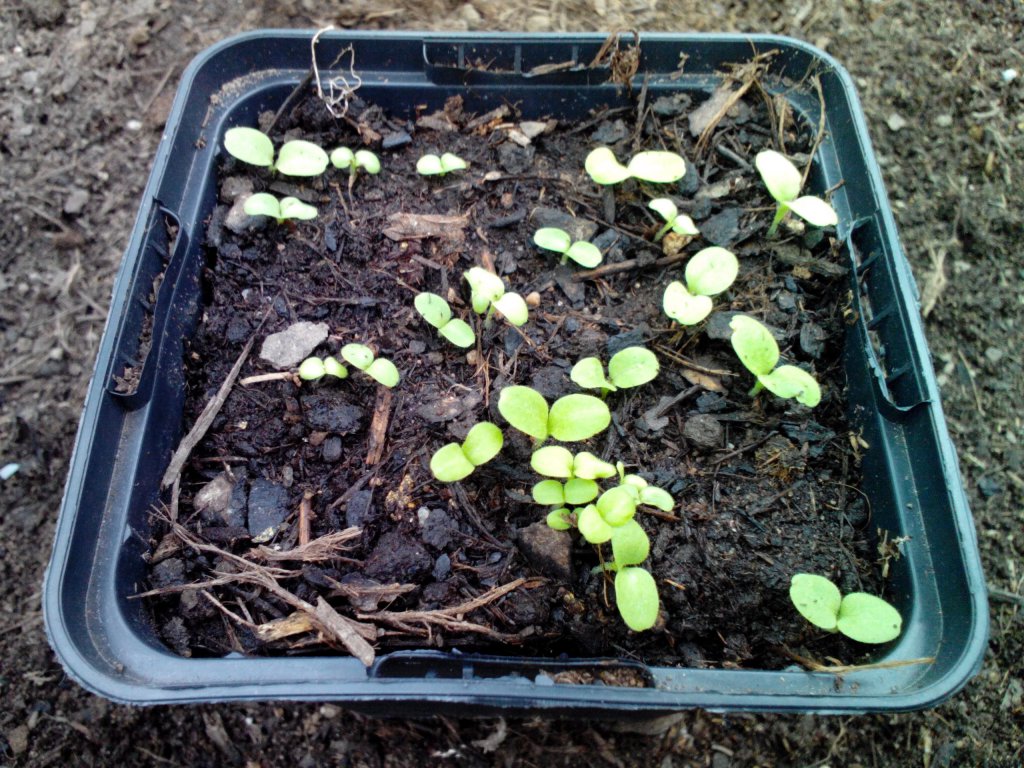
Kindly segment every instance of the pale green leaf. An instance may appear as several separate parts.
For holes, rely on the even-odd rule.
[[[440,329],[451,319],[452,314],[448,302],[438,295],[428,292],[421,292],[414,298],[414,306],[419,314],[433,327]]]
[[[884,600],[873,595],[861,592],[848,594],[842,600],[838,613],[837,628],[843,634],[858,642],[872,644],[878,644],[888,642],[899,636],[902,626],[902,618],[898,610]]]
[[[589,542],[593,544],[601,544],[611,540],[613,529],[602,517],[595,506],[591,504],[577,511],[577,526],[581,534]]]
[[[597,509],[603,519],[611,526],[620,526],[633,518],[636,511],[636,500],[627,490],[621,487],[615,487],[604,492],[596,503]]]
[[[666,288],[663,299],[663,308],[666,315],[682,325],[695,325],[705,319],[711,312],[713,308],[713,302],[708,296],[693,296],[680,281],[673,281]]]
[[[614,384],[620,388],[631,388],[643,385],[657,377],[659,370],[659,363],[655,354],[643,347],[635,346],[625,348],[613,355],[609,362],[608,369],[609,376]]]
[[[438,156],[432,154],[428,154],[419,158],[416,164],[416,169],[419,174],[426,176],[444,174],[445,170],[442,165],[441,160]]]
[[[627,168],[619,163],[611,149],[604,147],[598,147],[589,153],[585,161],[585,169],[594,182],[603,185],[611,185],[619,183],[630,177],[631,173]]]
[[[813,407],[819,404],[821,399],[821,390],[819,385],[812,375],[797,366],[789,365],[783,365],[766,374],[759,375],[758,379],[764,387],[777,396],[786,399],[794,398],[800,403],[809,407]]]
[[[359,150],[355,152],[354,159],[358,167],[362,168],[369,174],[374,175],[379,173],[381,169],[381,163],[378,157],[372,152],[368,150]]]
[[[606,379],[603,366],[599,359],[594,357],[580,359],[570,371],[570,379],[580,387],[586,389],[605,389],[613,391],[617,388]]]
[[[348,374],[347,368],[343,365],[333,356],[329,356],[323,359],[325,374],[333,376],[342,379],[347,378]]]
[[[529,312],[528,307],[523,297],[516,293],[509,292],[503,295],[493,301],[493,306],[507,321],[516,326],[521,326],[528,322],[529,318]]]
[[[382,358],[377,358],[365,369],[365,373],[373,378],[381,384],[390,388],[396,386],[401,378],[398,370],[394,363],[389,360]]]
[[[563,484],[557,480],[544,480],[535,484],[532,489],[532,497],[536,503],[544,505],[561,505],[565,503]]]
[[[762,376],[772,371],[779,359],[779,348],[767,327],[752,317],[745,315],[735,315],[730,322],[730,327],[733,331],[731,338],[731,345],[745,367],[756,376]]]
[[[835,631],[842,598],[839,589],[825,577],[807,573],[797,573],[791,579],[789,594],[791,601],[803,617],[813,625],[831,632]]]
[[[271,139],[259,130],[247,127],[236,127],[226,131],[224,141],[226,151],[234,157],[249,164],[262,167],[269,167],[273,165],[274,155],[274,149]]]
[[[465,456],[460,445],[456,443],[451,443],[436,451],[430,461],[430,468],[433,475],[439,480],[447,483],[456,482],[468,476],[474,471],[475,467]]]
[[[473,309],[479,314],[485,313],[495,301],[505,293],[504,283],[499,276],[480,267],[472,267],[463,274],[471,289]]]
[[[571,237],[565,231],[558,228],[547,227],[539,229],[534,233],[533,242],[541,248],[559,253],[565,253],[569,248],[572,243]]]
[[[541,442],[548,437],[549,407],[543,396],[535,390],[524,386],[511,386],[503,389],[499,395],[498,410],[511,426]]]
[[[555,439],[565,442],[574,442],[588,439],[607,428],[611,420],[610,410],[603,401],[590,395],[580,394],[570,394],[559,399],[551,407],[549,418],[549,432]]]
[[[355,157],[351,149],[344,147],[338,147],[330,153],[330,161],[336,168],[343,169],[350,169],[354,161]]]
[[[572,476],[573,464],[573,456],[569,450],[561,446],[547,446],[539,449],[531,455],[531,467],[538,473],[547,477],[560,478],[568,478]]]
[[[310,177],[322,175],[329,164],[329,158],[326,152],[315,144],[302,140],[293,140],[284,144],[278,154],[275,169],[282,174],[297,177]]]
[[[802,184],[802,174],[790,160],[775,150],[764,150],[755,156],[755,165],[771,195],[777,202],[788,203],[798,197]]]
[[[650,629],[657,622],[659,611],[659,599],[656,582],[649,572],[641,568],[629,567],[621,570],[616,574],[615,583],[616,604],[621,617],[629,628],[638,632]]]
[[[453,318],[439,329],[439,334],[456,346],[463,348],[471,347],[475,342],[475,335],[471,326],[464,321],[458,318]]]
[[[316,380],[324,376],[326,372],[325,368],[324,361],[316,357],[311,357],[303,360],[298,369],[298,374],[301,379],[309,381]]]
[[[634,474],[629,474],[627,475],[622,475],[620,481],[624,487],[630,487],[638,489],[643,489],[648,487],[649,483],[641,476]]]
[[[555,530],[565,531],[571,528],[572,524],[569,519],[570,510],[565,508],[554,510],[547,515],[546,520],[548,526]]]
[[[467,162],[457,155],[450,153],[443,153],[440,158],[440,162],[444,173],[466,169],[468,166]]]
[[[593,454],[585,451],[575,455],[573,462],[573,476],[584,479],[600,479],[612,477],[616,474],[616,468],[611,464],[602,460]]]
[[[696,236],[700,234],[699,230],[690,216],[684,214],[678,216],[674,221],[672,227],[673,231],[681,235]]]
[[[374,354],[370,348],[361,344],[346,344],[341,348],[340,353],[344,360],[353,366],[361,370],[365,371],[374,359]]]
[[[243,209],[246,214],[250,216],[265,216],[274,218],[276,220],[281,218],[280,204],[276,197],[268,193],[254,193],[246,199],[243,205]]]
[[[636,154],[629,162],[627,168],[631,176],[650,182],[659,183],[668,183],[677,181],[685,176],[686,168],[686,162],[681,156],[675,153],[662,151],[649,151]]]
[[[668,492],[660,488],[652,486],[648,486],[639,490],[639,502],[642,504],[655,507],[666,512],[670,512],[674,507],[674,499]]]
[[[737,259],[733,253],[721,247],[713,246],[701,250],[690,259],[685,270],[685,276],[688,289],[693,295],[713,296],[723,292],[730,287],[737,277],[739,265]]]
[[[468,460],[475,466],[479,466],[493,459],[500,451],[503,445],[503,435],[499,427],[492,423],[486,421],[477,424],[470,429],[462,445],[463,452]]]
[[[803,196],[789,202],[788,207],[797,215],[815,227],[837,226],[838,222],[838,217],[836,212],[830,204],[820,198],[813,196]]]
[[[679,214],[676,204],[670,198],[659,198],[651,200],[648,204],[648,207],[654,210],[662,216],[666,223],[675,222]]]
[[[601,263],[603,256],[601,249],[589,242],[579,241],[572,244],[565,254],[568,258],[580,265],[588,269],[596,267]]]
[[[586,504],[594,500],[598,496],[599,488],[596,482],[592,480],[576,478],[571,478],[564,485],[564,499],[566,504],[575,505],[579,505]]]
[[[650,548],[650,541],[645,531],[636,520],[630,520],[621,526],[614,528],[611,540],[612,551],[615,565],[617,569],[642,563],[648,557]]]
[[[314,207],[305,203],[294,197],[285,197],[280,202],[280,213],[281,217],[287,219],[310,220],[316,218],[318,210]]]

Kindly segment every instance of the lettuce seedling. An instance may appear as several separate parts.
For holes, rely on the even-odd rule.
[[[714,307],[710,297],[723,292],[731,286],[738,273],[738,262],[734,254],[722,247],[708,247],[695,254],[688,262],[685,271],[685,285],[679,281],[673,281],[666,288],[663,299],[663,309],[668,316],[682,325],[694,325],[705,319]]]
[[[437,155],[429,154],[420,157],[416,165],[417,172],[421,175],[427,176],[438,175],[442,176],[454,171],[467,169],[468,165],[466,161],[454,154],[450,153],[445,153],[438,157]]]
[[[621,350],[611,357],[608,366],[608,377],[606,378],[601,361],[595,357],[581,359],[575,364],[570,373],[571,380],[584,389],[601,389],[604,397],[607,393],[620,389],[637,387],[649,382],[657,376],[659,371],[659,363],[657,357],[644,347],[633,346]]]
[[[654,242],[660,241],[665,235],[670,230],[680,235],[695,236],[700,233],[693,221],[688,215],[680,214],[676,205],[670,198],[657,198],[649,202],[648,207],[659,213],[666,223],[654,237]]]
[[[392,362],[383,358],[376,358],[372,350],[367,346],[360,344],[347,344],[341,348],[340,353],[346,362],[370,376],[383,385],[390,388],[395,386],[400,378],[398,370]]]
[[[243,162],[276,171],[289,176],[306,177],[319,176],[326,170],[329,160],[328,156],[322,148],[308,141],[296,140],[286,142],[281,148],[275,161],[273,143],[267,135],[256,129],[245,127],[236,127],[228,130],[225,134],[224,145],[229,154]]]
[[[810,407],[816,406],[821,400],[820,386],[810,374],[795,365],[784,365],[776,367],[780,356],[778,345],[768,329],[754,318],[744,315],[736,315],[730,322],[732,346],[743,365],[756,376],[757,382],[750,393],[753,397],[763,388],[784,399],[794,398],[799,402]]]
[[[300,364],[298,374],[301,379],[308,381],[315,381],[327,375],[342,379],[347,378],[348,374],[347,368],[331,355],[325,358],[309,357]]]
[[[652,506],[666,512],[671,512],[674,507],[674,499],[668,492],[655,486],[651,486],[644,478],[638,475],[625,473],[625,468],[623,462],[617,462],[616,468],[620,481],[619,487],[623,489],[633,497],[637,504]]]
[[[790,210],[812,225],[818,227],[835,226],[838,222],[837,213],[831,205],[819,197],[811,196],[798,196],[803,182],[801,173],[790,160],[780,153],[773,150],[764,150],[755,156],[755,165],[771,195],[778,204],[774,219],[767,234],[770,238],[776,234],[779,225]]]
[[[503,281],[499,276],[480,267],[474,267],[463,274],[471,289],[472,306],[475,312],[485,315],[485,325],[489,324],[495,310],[516,326],[522,326],[529,320],[527,303],[519,294],[506,292]]]
[[[611,542],[613,561],[606,566],[616,573],[614,584],[617,608],[623,620],[630,629],[640,632],[649,629],[657,622],[660,602],[656,582],[647,570],[637,567],[647,559],[650,549],[649,539],[645,531],[635,520],[630,520],[613,531]]]
[[[549,407],[544,397],[536,390],[523,386],[511,386],[503,389],[499,396],[498,409],[502,416],[515,428],[534,438],[537,444],[541,444],[550,436],[562,442],[575,442],[585,440],[603,431],[611,423],[611,414],[606,404],[596,397],[582,394],[571,394],[558,399]]]
[[[856,592],[842,596],[839,590],[829,579],[815,574],[797,573],[792,577],[789,591],[790,599],[803,617],[816,626],[830,632],[838,632],[858,642],[869,644],[879,644],[891,641],[900,635],[902,624],[902,618],[898,610],[884,600],[868,593]]]
[[[244,212],[250,216],[265,216],[273,218],[279,225],[286,220],[310,220],[316,218],[318,212],[316,208],[290,196],[279,200],[271,194],[261,192],[252,195],[246,199],[243,205]]]
[[[436,328],[441,336],[456,346],[463,348],[471,347],[475,342],[475,334],[469,324],[458,318],[453,318],[451,309],[447,301],[435,294],[427,292],[421,292],[414,298],[414,305],[418,313],[431,325]]]
[[[336,168],[349,170],[350,175],[354,176],[360,168],[372,175],[378,174],[382,167],[379,159],[374,153],[367,150],[358,150],[354,152],[346,147],[339,147],[331,152],[330,161]]]
[[[676,153],[660,151],[646,151],[635,154],[626,167],[620,164],[611,150],[606,147],[598,147],[589,153],[585,161],[585,168],[592,180],[601,185],[614,185],[632,177],[655,183],[668,183],[678,181],[686,174],[686,161]]]
[[[503,445],[503,436],[501,431],[494,423],[482,422],[471,428],[462,444],[451,442],[435,452],[430,461],[431,472],[438,480],[448,483],[460,481],[472,473],[478,467],[494,458],[500,451]]]
[[[601,250],[590,242],[582,241],[573,242],[570,235],[562,229],[547,226],[536,231],[533,238],[534,243],[544,249],[562,254],[561,264],[566,264],[569,258],[585,268],[593,268],[599,265],[604,257]]]
[[[564,483],[557,480],[545,480],[538,483],[532,488],[532,496],[537,503],[552,506],[588,504],[598,496],[599,488],[595,480],[614,476],[616,470],[614,466],[589,452],[582,452],[574,456],[568,449],[560,446],[547,446],[536,450],[531,457],[531,467],[540,474],[547,477],[565,479]]]

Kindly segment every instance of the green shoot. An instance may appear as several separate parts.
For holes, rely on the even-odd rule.
[[[654,237],[654,242],[660,241],[665,235],[670,230],[680,235],[689,236],[698,236],[699,231],[693,221],[688,215],[680,214],[674,202],[668,198],[657,198],[649,202],[648,207],[659,213],[666,222]]]
[[[837,213],[831,205],[819,197],[811,196],[798,197],[803,181],[801,173],[790,160],[780,153],[773,150],[764,150],[755,156],[755,165],[771,195],[778,203],[776,213],[767,235],[771,237],[775,235],[779,225],[790,210],[815,227],[837,226],[838,222]]]
[[[494,458],[503,447],[503,436],[501,430],[491,422],[482,422],[472,427],[461,445],[453,442],[436,451],[430,461],[431,472],[438,480],[448,483],[460,481],[472,473],[478,467]]]
[[[547,477],[570,479],[578,478],[592,481],[615,476],[616,467],[588,452],[581,452],[575,456],[567,449],[561,446],[548,446],[537,449],[531,456],[531,466],[536,472]]]
[[[383,385],[390,388],[395,386],[399,381],[399,372],[392,362],[383,358],[376,358],[373,352],[369,347],[359,344],[347,344],[339,351],[346,362],[370,376]]]
[[[784,399],[794,399],[803,404],[814,408],[821,400],[821,390],[816,380],[804,370],[792,365],[776,366],[780,356],[778,345],[768,329],[755,319],[745,315],[737,315],[729,322],[732,330],[731,343],[742,364],[756,377],[757,382],[750,394],[755,395],[763,388]]]
[[[308,381],[315,381],[327,375],[341,379],[348,378],[348,369],[332,356],[323,358],[309,357],[300,364],[298,371],[299,378]]]
[[[275,162],[273,144],[267,135],[256,129],[245,127],[236,127],[228,130],[224,137],[225,148],[232,156],[246,163],[266,168],[289,176],[306,177],[319,176],[326,170],[329,160],[327,154],[318,146],[310,142],[299,140],[286,142],[279,151]]]
[[[417,172],[422,175],[427,176],[438,175],[443,176],[454,171],[467,169],[468,165],[465,160],[451,153],[445,153],[438,157],[437,155],[429,154],[420,157],[416,165]]]
[[[614,185],[632,177],[655,183],[668,183],[677,181],[685,176],[686,164],[684,159],[676,153],[657,151],[640,152],[632,158],[626,167],[620,164],[611,150],[606,147],[598,147],[589,153],[585,161],[585,169],[594,181],[601,185]]]
[[[668,316],[682,325],[694,325],[705,319],[711,312],[713,305],[710,297],[723,292],[731,286],[738,273],[738,261],[733,253],[721,247],[708,247],[695,254],[688,262],[685,271],[685,285],[679,281],[674,281],[667,286],[663,298],[663,309]]]
[[[339,147],[331,152],[330,161],[335,167],[343,170],[348,169],[351,175],[355,175],[360,167],[368,174],[374,175],[379,173],[381,169],[380,159],[374,153],[367,150],[358,150],[354,152],[346,147]]]
[[[588,242],[582,241],[573,242],[569,234],[558,228],[549,227],[537,230],[534,235],[533,240],[535,244],[544,249],[562,254],[561,264],[565,264],[570,259],[582,266],[588,268],[593,268],[599,265],[603,259],[603,255],[599,248]]]
[[[544,397],[537,391],[525,386],[504,387],[499,396],[498,409],[502,416],[515,428],[534,438],[537,444],[541,444],[550,436],[562,442],[573,442],[585,440],[603,431],[611,422],[610,412],[604,401],[589,395],[573,394],[562,397],[549,407]]]
[[[839,589],[829,580],[819,575],[798,572],[792,577],[789,591],[790,599],[803,617],[816,626],[829,632],[839,632],[858,642],[869,644],[880,644],[895,639],[901,632],[902,618],[898,610],[884,600],[868,593],[858,592],[842,596]]]
[[[522,326],[529,320],[528,309],[525,301],[519,294],[506,292],[504,284],[500,277],[480,267],[474,267],[463,274],[471,289],[472,306],[475,312],[486,315],[485,324],[488,324],[493,313],[497,311],[507,320],[515,326]]]
[[[300,220],[310,220],[317,217],[317,209],[293,197],[286,197],[280,200],[268,193],[255,193],[246,199],[243,205],[244,212],[250,216],[266,216],[274,219],[279,224],[291,219]]]
[[[637,504],[655,507],[665,512],[671,512],[675,505],[673,497],[666,491],[655,486],[651,486],[643,477],[633,474],[625,474],[625,469],[623,463],[618,461],[616,467],[620,480],[620,487],[632,496]]]
[[[617,572],[614,583],[617,607],[624,622],[630,629],[638,632],[650,629],[657,622],[659,611],[659,597],[656,582],[649,572],[640,567],[626,567]]]
[[[431,325],[437,329],[439,334],[453,344],[462,348],[472,347],[475,342],[475,335],[469,324],[458,318],[453,318],[450,306],[443,298],[435,294],[427,292],[421,292],[414,298],[414,305],[418,313]]]
[[[635,346],[618,351],[609,362],[607,379],[599,358],[585,358],[576,363],[570,373],[571,380],[584,389],[601,389],[603,395],[621,388],[633,388],[649,382],[657,376],[659,371],[659,363],[656,356],[646,348]]]

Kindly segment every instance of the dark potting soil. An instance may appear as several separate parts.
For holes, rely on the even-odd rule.
[[[465,113],[456,98],[439,113],[407,121],[354,99],[344,120],[334,120],[314,97],[274,127],[274,143],[301,136],[325,147],[370,145],[384,163],[380,176],[359,175],[349,194],[347,174],[333,169],[313,181],[274,176],[227,158],[219,171],[221,202],[209,222],[204,315],[187,352],[186,429],[220,387],[247,342],[256,339],[240,378],[273,371],[257,354],[264,338],[303,320],[326,324],[330,332],[315,354],[336,354],[344,343],[365,343],[398,366],[402,382],[391,392],[354,370],[348,379],[237,384],[183,471],[177,517],[196,539],[273,568],[279,586],[310,604],[325,597],[341,614],[379,627],[376,648],[459,647],[518,654],[626,657],[653,664],[777,668],[793,663],[788,651],[850,663],[864,656],[864,648],[810,628],[788,601],[789,578],[798,571],[827,575],[845,590],[882,591],[870,513],[859,490],[858,443],[845,418],[842,353],[847,286],[844,258],[827,234],[786,231],[771,242],[764,238],[774,207],[752,167],[753,156],[781,134],[791,155],[811,150],[815,129],[788,121],[780,130],[753,88],[716,127],[708,150],[697,154],[688,98],[660,99],[642,110],[595,113],[576,125],[551,121],[525,126],[511,107],[483,117]],[[608,396],[614,424],[584,445],[572,445],[625,465],[672,494],[678,506],[668,515],[642,507],[637,516],[653,543],[647,566],[657,581],[663,612],[654,630],[629,632],[617,614],[611,582],[597,571],[599,553],[576,534],[553,532],[543,522],[547,509],[531,502],[530,440],[506,425],[495,406],[502,387],[525,383],[552,399],[578,390],[567,374],[577,360],[640,344],[657,353],[662,368],[655,382]],[[248,580],[182,591],[239,568],[216,550],[187,547],[156,517],[150,561],[152,619],[168,645],[181,654],[332,652],[289,601]],[[748,312],[773,328],[786,360],[810,367],[823,385],[823,401],[814,409],[749,391],[753,382],[728,345],[728,320],[734,312]],[[688,256],[713,243],[738,255],[741,274],[707,321],[694,329],[676,327],[661,311],[664,287],[681,276]],[[583,173],[584,156],[600,142],[612,146],[620,160],[643,148],[679,150],[693,165],[678,184],[598,187]],[[445,485],[431,478],[430,454],[484,419],[504,427],[505,449],[461,484]],[[495,269],[514,291],[540,299],[521,331],[499,321],[486,329],[470,310],[462,273],[475,264]],[[317,219],[292,225],[259,224],[228,210],[250,190],[296,196],[318,207]],[[478,345],[467,353],[442,340],[412,308],[417,291],[440,293],[477,331]],[[532,235],[541,226],[558,226],[606,251],[604,263],[591,275],[533,246]],[[652,242],[661,223],[646,203],[670,195],[703,232],[691,242]],[[324,559],[267,560],[267,551],[295,548],[305,519],[312,540],[355,526],[360,531]],[[434,179],[415,174],[417,157],[452,151],[469,161],[469,170]],[[437,613],[522,579],[515,589],[459,616]]]

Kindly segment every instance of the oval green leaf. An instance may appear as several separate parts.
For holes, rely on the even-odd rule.
[[[325,374],[341,379],[347,378],[348,374],[348,369],[332,356],[329,356],[323,359]]]
[[[620,569],[627,566],[637,565],[646,560],[649,554],[650,546],[649,538],[644,530],[636,520],[631,520],[623,525],[614,529],[612,534],[611,543],[615,566]]]
[[[636,501],[632,494],[622,487],[615,487],[604,492],[596,503],[597,509],[603,519],[611,526],[621,526],[634,517],[636,510]]]
[[[819,385],[812,375],[797,366],[789,365],[783,365],[767,374],[759,375],[758,379],[764,387],[777,396],[786,399],[794,398],[800,403],[809,407],[814,407],[820,403],[821,397],[821,390]]]
[[[325,368],[324,361],[316,357],[311,357],[303,360],[298,369],[298,374],[301,379],[309,381],[316,380],[324,376],[326,372]]]
[[[643,489],[649,486],[648,482],[642,477],[635,474],[630,474],[621,476],[621,483],[626,487],[630,487],[638,489]]]
[[[453,318],[439,329],[439,334],[456,346],[463,348],[471,347],[475,342],[475,335],[471,326],[466,322],[458,318]]]
[[[355,158],[355,156],[351,149],[344,147],[338,147],[330,153],[330,160],[331,164],[340,169],[350,169]]]
[[[678,216],[678,209],[674,202],[668,198],[658,198],[652,200],[648,203],[648,207],[654,210],[662,216],[666,223],[675,222]]]
[[[674,499],[668,492],[660,488],[652,486],[648,486],[639,490],[639,503],[646,505],[655,507],[666,512],[670,512],[674,507]]]
[[[433,327],[440,329],[451,319],[452,313],[448,302],[438,295],[430,292],[421,292],[414,298],[414,306],[419,314]]]
[[[657,357],[649,350],[643,347],[634,346],[625,348],[613,355],[609,362],[608,368],[609,376],[614,384],[620,388],[633,388],[647,383],[657,377],[659,370],[659,363]]]
[[[685,277],[688,289],[693,295],[713,296],[723,292],[731,286],[737,277],[739,265],[736,256],[726,249],[715,246],[702,249],[688,261],[685,271]]]
[[[575,455],[573,462],[573,476],[584,479],[600,479],[612,477],[616,474],[616,470],[615,466],[602,460],[593,454],[585,451]]]
[[[273,164],[274,150],[271,139],[259,130],[247,127],[235,127],[225,132],[224,143],[226,151],[234,157],[246,163],[262,167],[269,167]]]
[[[375,175],[379,173],[381,169],[381,163],[378,157],[372,152],[368,150],[359,150],[355,152],[354,159],[358,167],[363,168],[368,174]]]
[[[613,391],[617,388],[606,379],[602,363],[595,357],[581,359],[572,367],[570,374],[570,379],[583,389],[605,389]]]
[[[600,249],[596,246],[589,242],[581,241],[572,244],[565,255],[581,266],[589,269],[596,267],[602,262],[603,255]]]
[[[443,153],[440,158],[440,162],[444,173],[466,169],[468,166],[467,162],[457,155],[450,153]]]
[[[730,327],[733,331],[731,338],[731,345],[745,367],[756,376],[761,376],[769,373],[773,370],[779,359],[779,347],[767,327],[752,317],[745,315],[735,315],[730,322]]]
[[[829,580],[819,575],[804,573],[799,573],[792,576],[789,592],[790,599],[803,617],[812,624],[827,631],[834,632],[837,626],[837,620],[842,599],[839,589]]]
[[[389,360],[382,358],[374,359],[365,370],[365,373],[373,378],[381,384],[390,388],[396,386],[400,379],[400,374],[396,366]]]
[[[832,206],[820,198],[812,196],[803,196],[789,202],[788,206],[797,215],[815,227],[837,226],[838,222],[838,215]]]
[[[483,314],[489,309],[491,304],[505,293],[504,283],[497,275],[480,267],[472,267],[463,274],[471,288],[473,309],[479,314]]]
[[[671,183],[683,178],[686,172],[686,161],[676,153],[661,151],[638,152],[628,163],[628,170],[631,176],[653,183]]]
[[[589,153],[585,161],[585,169],[594,182],[603,185],[611,185],[619,183],[630,177],[630,171],[619,163],[612,151],[606,147],[598,147]]]
[[[566,504],[574,505],[581,505],[586,504],[592,501],[598,496],[599,488],[596,482],[586,479],[574,478],[567,481],[564,485],[564,500]]]
[[[441,159],[437,156],[430,153],[419,158],[416,164],[416,169],[419,174],[426,176],[443,174],[445,171],[441,163]]]
[[[503,445],[503,435],[499,427],[490,422],[480,422],[470,429],[462,445],[463,452],[468,460],[475,466],[479,466],[493,459],[500,451]]]
[[[588,439],[607,428],[611,420],[611,414],[606,404],[601,400],[590,395],[580,394],[572,394],[560,398],[551,406],[548,422],[548,430],[555,439],[565,442],[574,442]]]
[[[615,578],[616,604],[621,617],[629,628],[638,632],[650,629],[657,622],[659,610],[659,596],[654,578],[644,568],[630,567],[619,571]]]
[[[275,167],[277,171],[285,175],[299,177],[311,177],[321,175],[326,169],[330,161],[326,152],[320,147],[310,142],[302,140],[294,140],[284,144],[279,152]]]
[[[316,218],[318,210],[314,207],[305,203],[294,197],[285,197],[280,202],[280,213],[281,217],[286,219],[309,220]]]
[[[601,544],[610,540],[614,531],[598,512],[596,506],[592,504],[578,511],[577,526],[581,534],[589,542],[593,544]]]
[[[663,308],[666,315],[682,325],[690,326],[695,325],[705,319],[711,312],[713,308],[713,302],[708,296],[693,296],[680,281],[673,281],[666,288],[663,299]]]
[[[572,452],[561,446],[547,446],[539,449],[532,454],[530,460],[531,466],[537,473],[547,477],[560,478],[568,478],[572,476],[573,462]]]
[[[565,508],[551,511],[546,517],[546,522],[548,526],[555,530],[568,530],[573,526],[569,519],[570,510]]]
[[[518,327],[523,325],[528,322],[529,316],[528,306],[522,296],[516,293],[505,293],[493,302],[494,308],[509,322]]]
[[[281,218],[280,204],[276,197],[268,193],[254,193],[246,199],[243,205],[243,209],[246,214],[250,216],[266,216],[274,218],[276,220]]]
[[[699,230],[690,216],[684,214],[677,217],[674,221],[672,227],[673,231],[681,235],[696,236],[700,234]]]
[[[463,479],[471,474],[475,467],[465,456],[460,445],[451,442],[435,452],[430,461],[430,469],[435,478],[446,483],[456,482]]]
[[[565,503],[564,492],[562,483],[557,480],[543,480],[534,485],[531,492],[533,500],[538,504],[547,505],[561,505]]]
[[[558,228],[548,227],[539,229],[534,233],[533,242],[541,248],[559,253],[565,253],[569,248],[572,243],[571,238],[568,233]]]
[[[513,386],[504,388],[499,395],[498,410],[511,426],[541,442],[547,438],[548,432],[549,409],[546,400],[536,391],[526,386]]]
[[[755,158],[755,165],[769,192],[776,201],[786,203],[795,199],[799,194],[802,183],[802,175],[793,163],[780,153],[773,150],[766,150],[757,154]]]
[[[899,636],[902,626],[902,618],[898,610],[884,600],[873,595],[865,593],[850,593],[843,598],[838,613],[837,629],[843,634],[858,642],[872,644],[878,644],[888,642]]]
[[[346,344],[341,348],[340,353],[344,360],[353,366],[361,370],[365,371],[374,360],[374,355],[370,348],[361,344]]]

